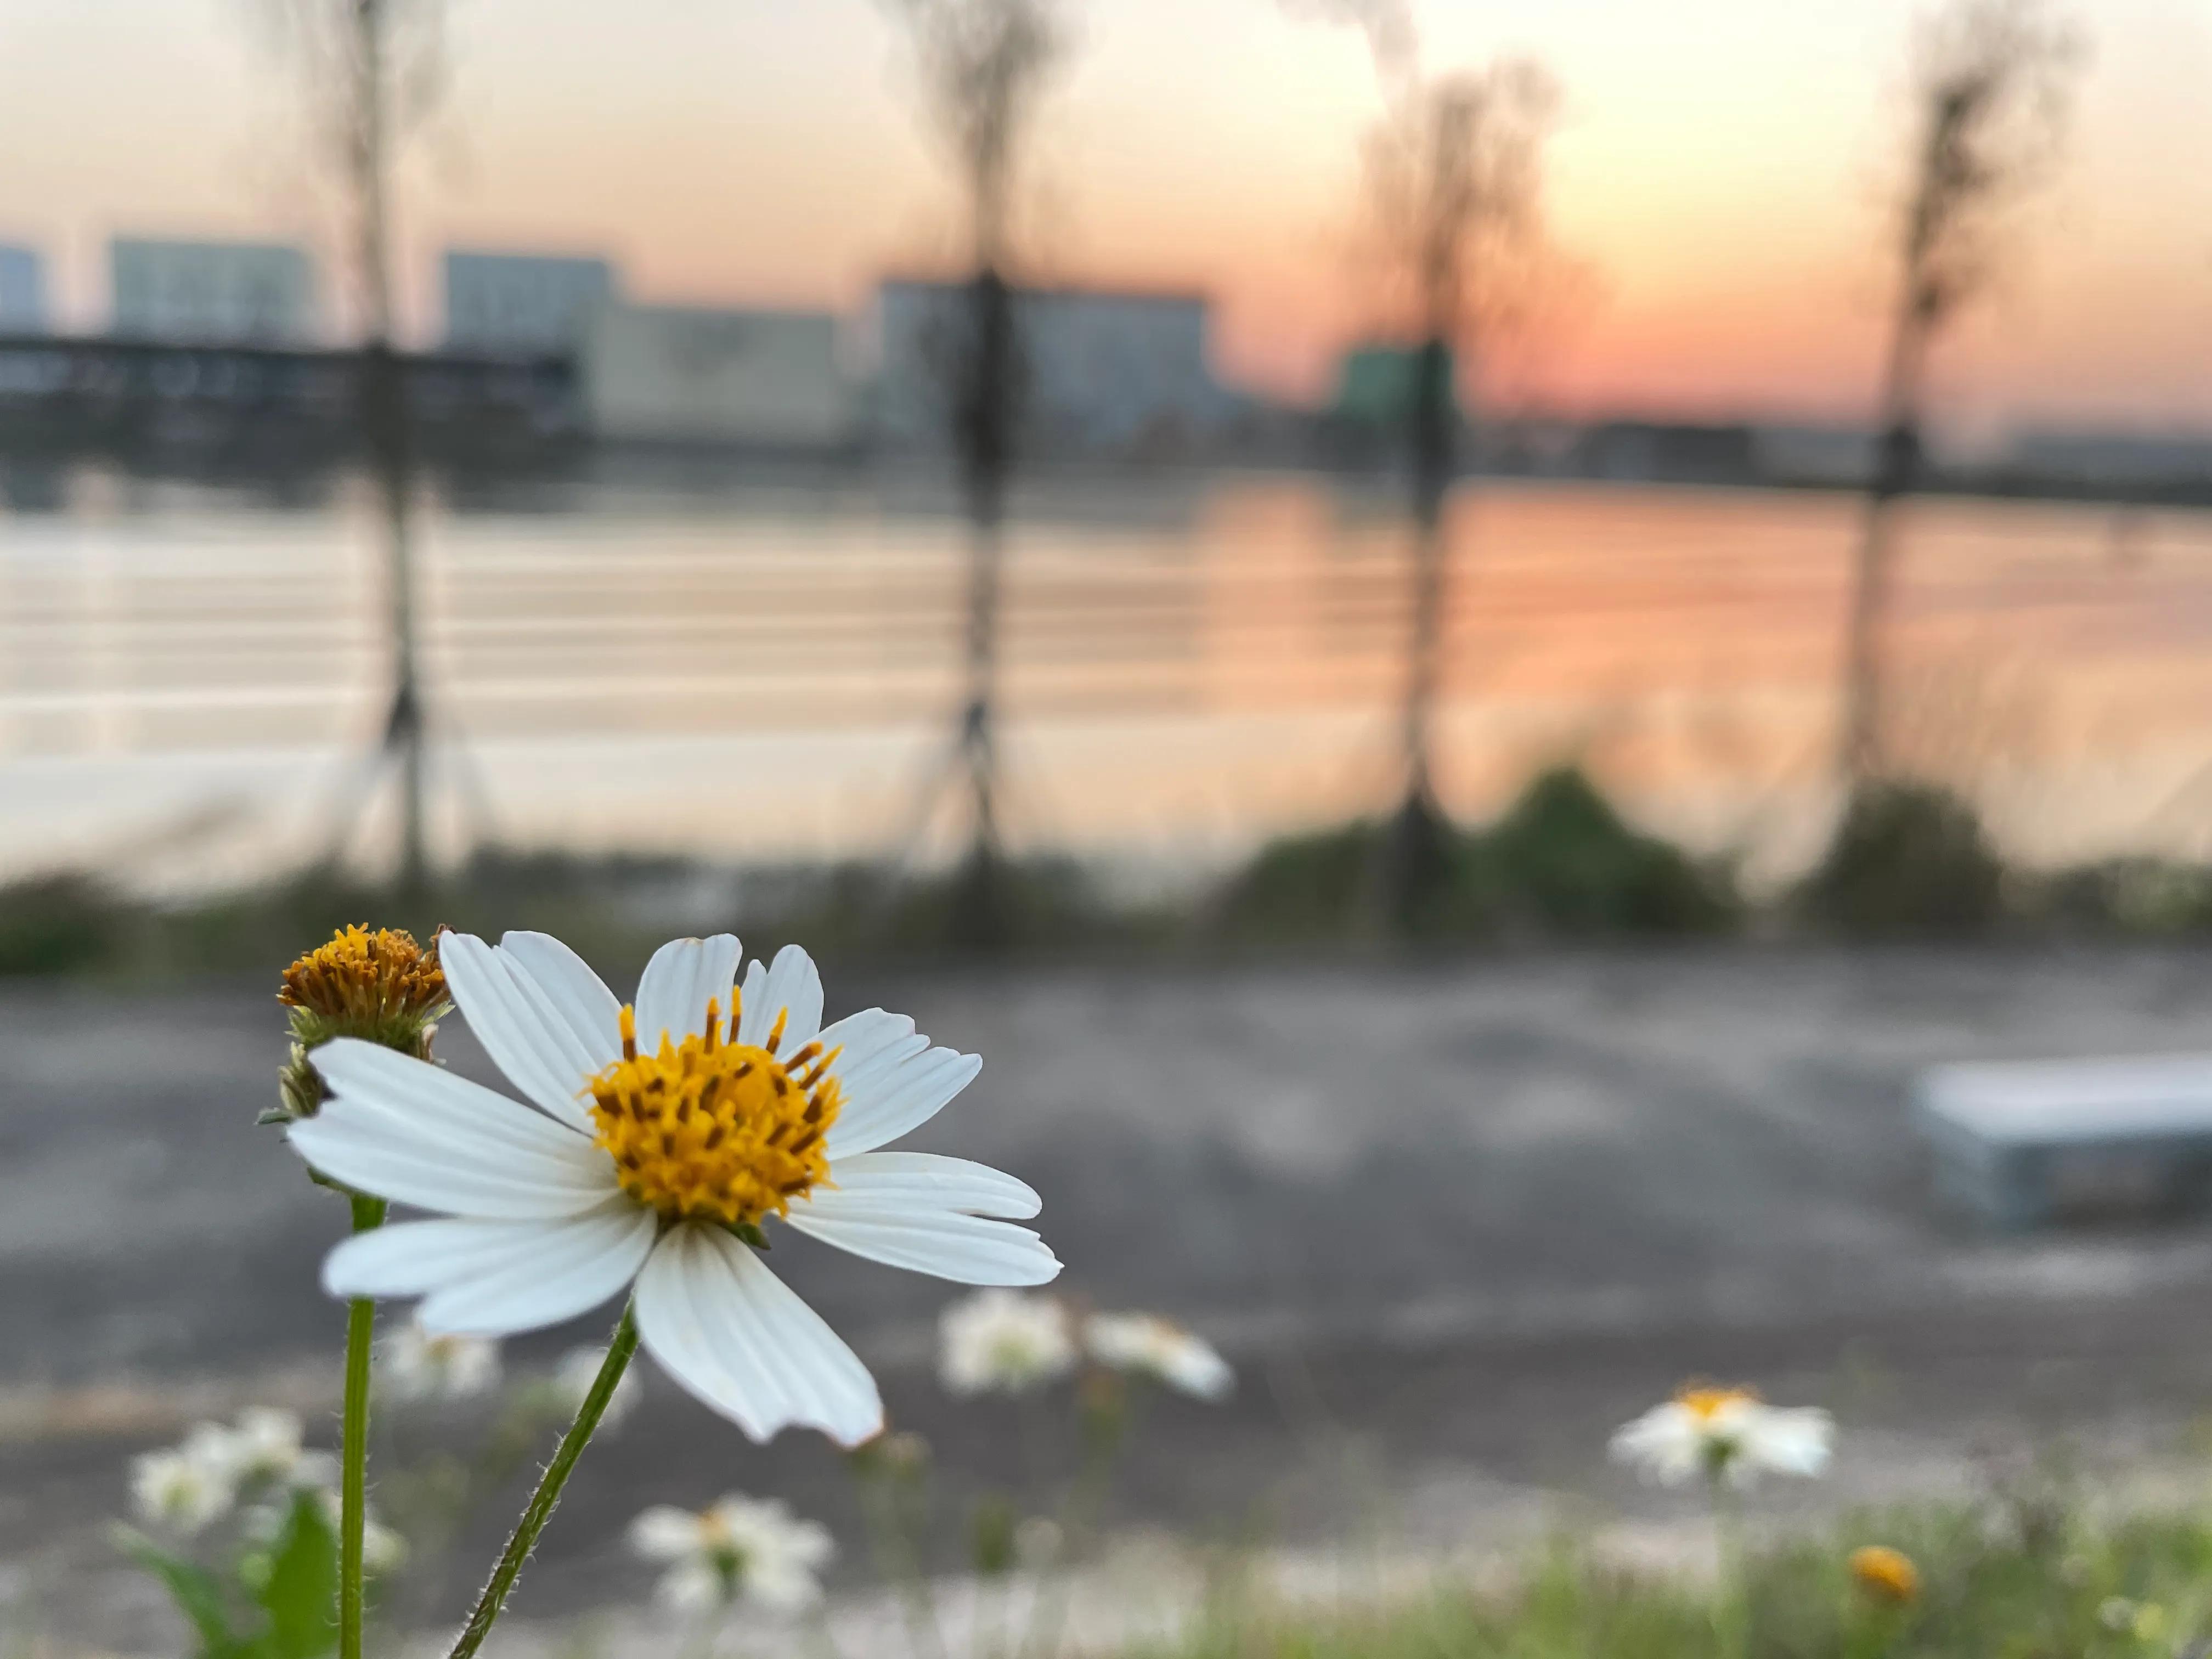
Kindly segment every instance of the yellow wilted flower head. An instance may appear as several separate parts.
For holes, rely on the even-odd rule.
[[[1859,1587],[1875,1599],[1897,1605],[1908,1605],[1918,1599],[1921,1577],[1913,1561],[1901,1552],[1887,1546],[1866,1546],[1853,1551],[1848,1559],[1849,1569]]]
[[[356,1037],[427,1060],[435,1021],[450,1006],[435,937],[426,949],[404,930],[373,929],[356,925],[341,928],[328,942],[299,957],[284,971],[277,1000],[289,1010],[293,1047],[281,1076],[279,1107],[264,1114],[264,1121],[288,1121],[314,1115],[322,1100],[321,1082],[307,1060],[309,1051],[337,1037]]]

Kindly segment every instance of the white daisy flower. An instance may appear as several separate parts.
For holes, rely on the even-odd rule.
[[[797,1519],[780,1500],[754,1500],[733,1492],[699,1513],[661,1504],[638,1515],[630,1528],[631,1547],[641,1558],[669,1565],[655,1589],[658,1598],[673,1609],[703,1613],[747,1601],[777,1612],[799,1612],[821,1599],[817,1572],[835,1553],[828,1530],[815,1522]]]
[[[734,936],[675,940],[655,953],[627,1008],[571,951],[544,933],[509,933],[496,949],[470,935],[443,934],[439,957],[453,1000],[493,1060],[532,1104],[528,1107],[429,1064],[359,1040],[335,1039],[312,1054],[331,1098],[287,1133],[309,1163],[331,1178],[441,1216],[386,1226],[341,1243],[325,1261],[322,1283],[334,1297],[423,1297],[417,1317],[431,1333],[500,1336],[565,1321],[631,1287],[640,1340],[679,1383],[760,1441],[791,1424],[815,1426],[850,1446],[880,1431],[883,1413],[874,1382],[846,1344],[770,1271],[753,1242],[767,1218],[872,1260],[969,1284],[1033,1285],[1051,1279],[1060,1265],[1035,1233],[1007,1222],[1036,1214],[1041,1202],[1025,1184],[991,1168],[950,1157],[878,1150],[933,1117],[980,1069],[977,1058],[931,1047],[907,1018],[870,1008],[823,1028],[821,980],[811,958],[795,945],[748,966],[741,992],[733,988],[741,953]]]
[[[234,1500],[234,1486],[227,1468],[183,1446],[142,1454],[131,1460],[130,1481],[132,1505],[142,1522],[186,1536],[199,1532],[227,1512]]]
[[[394,1332],[379,1348],[378,1378],[391,1395],[403,1401],[459,1400],[483,1395],[497,1386],[501,1370],[498,1342],[473,1335],[430,1333],[416,1319]]]
[[[1094,1314],[1084,1322],[1084,1344],[1092,1358],[1114,1370],[1149,1377],[1197,1398],[1216,1402],[1226,1397],[1234,1387],[1234,1372],[1214,1347],[1187,1329],[1159,1316],[1139,1313]]]
[[[1636,1466],[1648,1479],[1674,1486],[1700,1475],[1745,1487],[1766,1473],[1814,1477],[1825,1471],[1832,1454],[1834,1423],[1827,1412],[1816,1408],[1784,1408],[1769,1406],[1750,1389],[1691,1387],[1620,1428],[1612,1437],[1610,1450],[1617,1460]]]
[[[605,1347],[582,1346],[568,1351],[558,1361],[549,1381],[553,1398],[571,1417],[580,1409],[605,1362],[608,1352]],[[600,1419],[601,1429],[613,1428],[631,1413],[639,1400],[642,1385],[635,1371],[626,1370],[618,1380]]]
[[[1056,1297],[1018,1295],[1006,1290],[986,1290],[947,1306],[939,1320],[939,1372],[944,1386],[958,1395],[997,1391],[1018,1394],[1058,1379],[1072,1370],[1078,1357],[1066,1311]]]

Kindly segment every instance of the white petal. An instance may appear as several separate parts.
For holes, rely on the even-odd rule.
[[[497,950],[472,935],[449,933],[441,936],[440,960],[456,1003],[472,1031],[504,1075],[531,1101],[574,1127],[588,1127],[589,1108],[580,1097],[586,1080],[619,1054],[618,1005],[589,968],[558,941],[542,934],[509,933]]]
[[[333,1092],[316,1117],[293,1124],[288,1133],[294,1146],[314,1168],[350,1186],[423,1208],[471,1217],[515,1219],[575,1214],[600,1204],[617,1188],[613,1161],[582,1135],[521,1104],[434,1066],[357,1039],[337,1039],[314,1050],[312,1061]]]
[[[911,1018],[876,1008],[860,1011],[823,1028],[817,1035],[826,1051],[838,1052],[836,1066],[851,1070],[873,1059],[895,1042],[914,1036],[915,1023]]]
[[[873,1380],[848,1346],[745,1245],[716,1226],[688,1223],[672,1229],[661,1240],[639,1278],[635,1305],[641,1340],[663,1367],[691,1394],[734,1421],[755,1441],[765,1441],[787,1425],[816,1425],[842,1445],[857,1445],[882,1429],[882,1407]]]
[[[667,1504],[652,1506],[634,1518],[628,1531],[632,1551],[646,1559],[665,1562],[681,1561],[700,1553],[706,1547],[699,1514]]]
[[[557,1322],[596,1306],[626,1286],[641,1267],[657,1234],[657,1220],[651,1212],[623,1197],[584,1215],[549,1221],[434,1220],[398,1224],[354,1237],[336,1248],[325,1261],[322,1278],[326,1292],[340,1297],[428,1296],[416,1314],[422,1329],[433,1334],[501,1336]]]
[[[832,1163],[828,1187],[817,1187],[810,1196],[817,1212],[829,1213],[833,1206],[838,1213],[889,1206],[902,1211],[934,1209],[1009,1218],[1028,1218],[1039,1213],[1042,1203],[1033,1189],[1016,1177],[977,1162],[927,1153],[883,1152],[854,1155]]]
[[[656,951],[641,976],[635,1003],[636,1036],[641,1052],[656,1050],[665,1033],[670,1042],[680,1044],[685,1037],[704,1034],[706,1006],[711,999],[718,1004],[720,1017],[727,1019],[741,952],[740,942],[733,934],[721,933],[705,939],[688,938],[671,941]]]
[[[850,1212],[794,1202],[787,1220],[793,1228],[856,1255],[890,1265],[965,1284],[997,1286],[1036,1285],[1056,1279],[1061,1265],[1036,1233],[1009,1223],[946,1211],[854,1210]]]
[[[765,966],[757,959],[748,966],[743,994],[743,1016],[736,1042],[763,1047],[780,1015],[787,1015],[777,1053],[788,1056],[819,1034],[823,994],[818,970],[808,953],[797,945],[787,945],[777,952],[772,965]]]
[[[833,1160],[875,1149],[900,1138],[928,1120],[970,1082],[981,1069],[980,1057],[939,1047],[919,1052],[925,1040],[918,1036],[891,1043],[852,1071],[836,1068],[846,1097],[823,1144]]]
[[[584,960],[560,939],[544,933],[511,930],[502,935],[499,949],[529,975],[562,1015],[583,1047],[585,1058],[595,1072],[620,1056],[620,1000]]]

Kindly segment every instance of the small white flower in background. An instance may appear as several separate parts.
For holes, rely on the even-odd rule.
[[[246,1486],[265,1483],[301,1487],[330,1484],[337,1479],[337,1460],[331,1453],[303,1449],[303,1426],[297,1413],[275,1407],[251,1407],[240,1413],[234,1427],[225,1430],[217,1425],[203,1425],[195,1434],[206,1436],[211,1455],[227,1460],[234,1482]]]
[[[555,1399],[572,1417],[582,1406],[605,1362],[608,1352],[605,1347],[583,1347],[570,1350],[556,1364],[550,1380]],[[615,1427],[636,1407],[642,1386],[635,1370],[625,1370],[613,1391],[599,1423],[602,1430]]]
[[[1831,1415],[1817,1408],[1783,1408],[1767,1405],[1750,1389],[1692,1387],[1623,1426],[1611,1437],[1612,1455],[1662,1484],[1678,1485],[1699,1476],[1744,1487],[1767,1473],[1810,1477],[1822,1474],[1831,1459],[1834,1430]]]
[[[821,1599],[817,1572],[835,1554],[831,1535],[819,1524],[793,1517],[782,1502],[729,1494],[702,1512],[659,1505],[639,1514],[629,1528],[630,1547],[641,1558],[667,1565],[655,1589],[666,1606],[684,1612],[704,1613],[747,1601],[779,1613],[800,1611]]]
[[[406,1541],[398,1532],[379,1522],[372,1512],[364,1516],[363,1565],[372,1575],[390,1572],[404,1564],[409,1552]],[[283,1530],[294,1494],[287,1492],[281,1500],[264,1501],[245,1511],[240,1524],[240,1534],[247,1542],[264,1548],[276,1541]],[[334,1486],[294,1488],[294,1492],[311,1494],[326,1525],[336,1534],[342,1524],[342,1498]]]
[[[627,1007],[573,951],[549,935],[513,932],[495,947],[468,934],[442,933],[437,954],[446,988],[471,1030],[528,1106],[425,1061],[352,1037],[325,1042],[308,1056],[328,1097],[286,1131],[293,1146],[324,1176],[434,1214],[351,1237],[325,1258],[322,1285],[335,1297],[422,1297],[417,1316],[432,1333],[500,1336],[556,1324],[630,1291],[640,1344],[686,1389],[760,1441],[792,1425],[814,1425],[849,1448],[881,1431],[884,1413],[876,1384],[857,1357],[763,1260],[763,1227],[774,1222],[878,1262],[965,1284],[1029,1286],[1055,1278],[1060,1264],[1034,1231],[1011,1224],[1038,1213],[1038,1195],[1012,1176],[957,1158],[882,1149],[929,1121],[975,1077],[981,1060],[932,1045],[908,1018],[871,1008],[824,1026],[822,980],[807,953],[794,945],[743,967],[735,936],[676,939],[655,952]]]
[[[483,1395],[497,1386],[501,1370],[498,1342],[481,1336],[431,1333],[412,1319],[381,1344],[378,1361],[380,1380],[391,1397],[409,1401],[461,1400]]]
[[[990,1391],[1020,1393],[1064,1376],[1074,1365],[1078,1355],[1065,1309],[1056,1297],[996,1289],[980,1291],[947,1306],[939,1319],[939,1373],[944,1385],[954,1394],[972,1395]]]
[[[297,1414],[275,1407],[250,1407],[241,1413],[234,1425],[206,1421],[192,1426],[179,1446],[133,1459],[131,1480],[133,1507],[147,1522],[182,1533],[198,1532],[230,1510],[239,1500],[241,1489],[313,1487],[336,1480],[337,1462],[331,1454],[302,1448],[303,1427]]]
[[[234,1488],[228,1469],[185,1447],[145,1453],[131,1460],[131,1489],[133,1509],[145,1524],[184,1534],[196,1534],[222,1516],[234,1502]]]
[[[365,1571],[373,1575],[394,1571],[404,1563],[409,1552],[406,1540],[394,1529],[379,1522],[371,1512],[364,1516],[362,1561]],[[342,1525],[342,1496],[337,1489],[326,1487],[316,1492],[326,1523],[336,1532]]]
[[[1149,1377],[1192,1396],[1214,1402],[1224,1399],[1234,1388],[1234,1370],[1212,1346],[1186,1328],[1158,1316],[1139,1313],[1094,1314],[1084,1322],[1084,1345],[1094,1360],[1114,1370]]]

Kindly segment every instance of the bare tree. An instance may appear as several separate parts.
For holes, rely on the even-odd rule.
[[[1459,453],[1462,392],[1473,398],[1485,345],[1523,300],[1541,241],[1540,208],[1542,151],[1557,99],[1551,78],[1534,64],[1509,59],[1484,70],[1407,81],[1369,143],[1369,171],[1386,252],[1402,276],[1416,349],[1407,433],[1414,533],[1409,635],[1401,723],[1402,795],[1384,851],[1380,893],[1386,921],[1401,931],[1413,927],[1441,870],[1447,822],[1434,793],[1432,724],[1440,678],[1452,551],[1443,522],[1446,495],[1464,460]]]
[[[965,647],[966,693],[957,738],[956,767],[967,784],[969,844],[956,891],[955,924],[974,945],[1000,944],[1006,929],[999,803],[996,708],[1006,492],[1012,465],[1019,356],[1011,269],[1018,178],[1038,104],[1069,44],[1068,27],[1058,0],[888,0],[912,33],[933,120],[957,170],[968,219],[969,272],[964,319],[951,332],[951,425],[970,535],[969,586]]]
[[[1848,622],[1841,768],[1854,789],[1880,776],[1887,767],[1881,635],[1893,572],[1896,502],[1916,487],[1922,463],[1924,380],[1929,351],[1940,331],[1999,276],[2013,210],[2047,175],[2058,154],[2075,70],[2082,56],[2078,36],[2036,0],[1954,0],[1925,24],[1918,46],[1914,100],[1918,126],[1911,185],[1899,218],[1899,288],[1880,396],[1878,449],[1868,490]]]
[[[386,555],[392,693],[372,774],[389,766],[398,773],[401,811],[399,875],[403,888],[419,891],[427,879],[426,819],[428,723],[420,674],[411,506],[416,461],[404,370],[396,343],[392,200],[395,163],[406,139],[435,106],[443,90],[442,0],[263,0],[272,39],[299,75],[317,145],[343,198],[348,276],[357,315],[360,350],[357,390],[362,428],[378,492]]]

